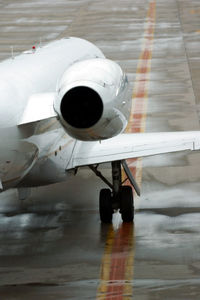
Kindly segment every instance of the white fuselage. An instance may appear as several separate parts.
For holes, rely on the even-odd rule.
[[[69,38],[53,42],[35,51],[30,50],[16,57],[0,63],[0,191],[15,187],[27,187],[44,185],[61,181],[74,172],[76,168],[88,165],[96,165],[107,162],[120,161],[132,158],[171,152],[200,149],[200,132],[183,132],[140,134],[121,134],[128,122],[131,104],[131,97],[128,97],[128,81],[126,76],[117,64],[105,58],[102,52],[94,45],[84,40],[77,38]]]
[[[65,170],[73,151],[75,140],[68,136],[59,122],[56,117],[50,119],[27,124],[23,125],[19,125],[30,95],[46,92],[55,92],[56,88],[56,84],[66,69],[75,62],[98,57],[103,58],[104,56],[100,50],[95,46],[88,42],[77,38],[69,38],[53,42],[46,46],[36,49],[36,52],[28,51],[19,56],[0,63],[0,167],[0,179],[4,190],[18,185],[27,186],[46,184],[62,180],[67,176]]]

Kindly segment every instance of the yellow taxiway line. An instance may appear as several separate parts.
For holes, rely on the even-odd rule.
[[[131,300],[133,296],[133,282],[134,260],[134,225],[130,223],[125,223],[120,225],[115,230],[114,225],[110,225],[108,232],[104,253],[102,260],[100,282],[97,293],[97,300],[106,300],[110,299],[115,300]],[[154,38],[154,33],[156,14],[156,0],[149,2],[148,10],[145,24],[145,28],[142,48],[137,68],[137,73],[133,93],[133,101],[131,113],[128,126],[126,132],[129,133],[139,133],[145,131],[146,115],[148,99],[148,87],[150,72]],[[132,159],[127,162],[131,170],[131,171],[139,184],[141,185],[142,175],[142,163],[141,159]]]

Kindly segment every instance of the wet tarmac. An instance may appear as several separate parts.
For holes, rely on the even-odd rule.
[[[187,300],[200,299],[200,152],[162,155],[131,162],[137,179],[142,185],[142,196],[135,199],[136,216],[134,224],[122,225],[120,215],[114,214],[113,225],[101,225],[98,214],[98,193],[103,184],[87,170],[81,170],[76,177],[65,183],[33,189],[29,198],[23,204],[18,201],[16,191],[12,190],[0,195],[0,300],[27,300],[100,299],[124,299],[153,300],[182,299]],[[146,82],[141,106],[135,106],[135,110],[144,116],[134,126],[135,131],[145,131],[149,132],[183,130],[199,130],[200,74],[200,2],[196,0],[159,0],[155,1],[139,0],[106,0],[99,1],[79,0],[73,1],[57,0],[16,1],[2,0],[0,4],[0,60],[11,56],[12,46],[14,55],[35,45],[68,36],[78,36],[89,40],[101,48],[107,57],[116,60],[127,73],[134,92],[135,104],[138,97],[137,91],[140,87],[141,64],[145,70],[142,75]],[[105,171],[109,177],[109,167]]]

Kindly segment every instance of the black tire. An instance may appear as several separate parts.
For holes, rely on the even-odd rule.
[[[123,222],[133,222],[134,216],[134,205],[133,192],[131,187],[129,186],[122,186],[120,189],[120,211],[122,218]]]
[[[112,206],[111,195],[111,191],[108,189],[102,189],[100,192],[99,203],[99,207],[100,219],[102,223],[111,223],[112,221],[112,217],[113,211]]]

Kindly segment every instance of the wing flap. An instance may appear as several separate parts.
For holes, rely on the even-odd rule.
[[[107,140],[99,142],[85,142],[77,141],[71,161],[68,167],[68,169],[80,166],[95,164],[113,161],[154,155],[174,152],[188,150],[200,150],[200,131],[192,131],[190,132],[180,132],[158,133],[150,133],[128,134],[122,134],[114,138]]]
[[[44,93],[42,94],[36,94],[31,96],[24,111],[22,118],[19,123],[18,125],[21,125],[46,119],[57,116],[56,112],[54,110],[53,106],[55,95],[54,93]]]

